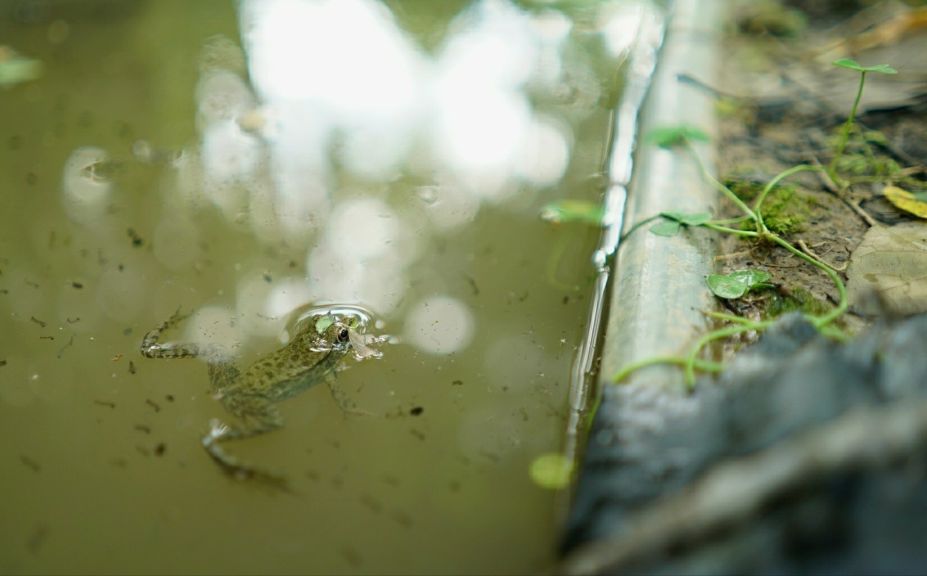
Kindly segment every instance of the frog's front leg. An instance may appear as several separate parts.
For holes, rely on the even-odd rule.
[[[341,390],[337,388],[334,374],[326,375],[326,381],[332,397],[336,404],[343,413],[361,416],[373,416],[374,414],[368,411],[358,409],[353,401],[348,401],[345,393]]]
[[[160,339],[163,333],[187,318],[189,314],[181,314],[179,308],[171,317],[164,321],[157,327],[149,331],[143,338],[140,348],[142,355],[149,358],[175,358],[198,357],[206,356],[207,352],[195,343],[161,343]]]

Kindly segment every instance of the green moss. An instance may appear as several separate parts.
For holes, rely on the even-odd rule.
[[[782,185],[773,190],[766,198],[762,210],[764,222],[769,230],[779,235],[786,235],[802,230],[807,220],[811,203],[808,196],[798,192],[794,186],[788,185]],[[766,184],[748,180],[728,180],[725,184],[740,198],[748,203],[755,200]],[[742,224],[742,229],[753,229],[753,223],[749,221]]]
[[[893,159],[883,156],[870,156],[860,153],[847,153],[840,158],[837,164],[837,170],[841,173],[853,176],[868,176],[881,179],[897,177],[901,173],[901,168]]]
[[[748,202],[755,199],[762,190],[765,184],[757,181],[740,178],[728,178],[723,183],[737,196],[741,199]]]
[[[766,307],[766,316],[769,318],[774,318],[787,313],[797,311],[813,315],[819,315],[828,311],[830,307],[827,303],[814,297],[810,292],[802,288],[792,287],[786,290],[781,289],[772,291]]]
[[[889,141],[885,134],[879,131],[872,130],[863,132],[855,132],[856,136],[837,161],[835,167],[838,173],[852,181],[858,183],[889,180],[896,181],[904,177],[904,170],[893,158],[874,149],[873,146],[880,147],[888,146]],[[837,148],[841,135],[838,128],[830,138],[830,144]]]

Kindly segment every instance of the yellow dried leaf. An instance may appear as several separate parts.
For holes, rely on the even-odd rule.
[[[894,186],[887,186],[883,189],[883,193],[892,204],[898,208],[921,218],[927,219],[927,202],[919,200],[911,193],[901,188]]]

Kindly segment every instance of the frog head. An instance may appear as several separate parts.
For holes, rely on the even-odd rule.
[[[336,314],[325,314],[317,317],[314,323],[314,330],[318,340],[326,344],[332,349],[346,351],[351,344],[351,332],[356,324],[356,320],[354,318]]]
[[[370,345],[386,341],[385,339],[365,334],[370,317],[365,311],[359,312],[342,307],[317,313],[309,317],[311,327],[314,332],[314,349],[330,350],[344,353],[350,350],[357,360],[382,357],[382,352]]]

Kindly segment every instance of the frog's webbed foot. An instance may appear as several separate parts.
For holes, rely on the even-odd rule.
[[[254,480],[281,490],[290,491],[285,476],[264,470],[244,462],[225,451],[219,443],[226,441],[245,438],[271,430],[275,427],[250,431],[246,431],[231,427],[216,419],[211,419],[210,424],[210,431],[202,438],[202,444],[208,453],[213,459],[228,475],[238,480]]]

